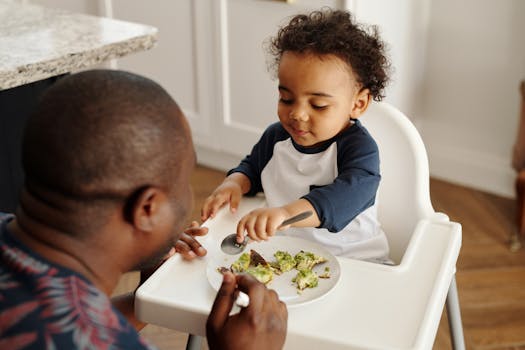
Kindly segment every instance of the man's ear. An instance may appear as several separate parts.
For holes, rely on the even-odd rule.
[[[356,119],[360,117],[366,110],[367,109],[370,102],[371,97],[369,89],[362,88],[357,94],[354,100],[354,101],[350,115],[351,119]]]
[[[153,230],[155,226],[160,220],[158,215],[161,215],[161,211],[167,200],[165,193],[158,188],[151,186],[145,186],[134,192],[134,193],[128,200],[125,207],[125,216],[127,221],[137,229],[144,232],[149,232]]]

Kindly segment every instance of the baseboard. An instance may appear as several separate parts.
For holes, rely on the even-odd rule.
[[[510,163],[510,159],[505,159],[492,155],[488,155],[478,152],[427,143],[426,145],[430,166],[430,172],[431,176],[464,186],[473,188],[501,196],[511,198],[515,198],[514,184],[516,174]]]

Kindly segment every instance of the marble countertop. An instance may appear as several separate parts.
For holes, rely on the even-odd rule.
[[[122,57],[131,53],[152,48],[157,40],[157,29],[150,26],[106,18],[73,13],[67,11],[13,2],[0,1],[0,90],[11,88],[95,65],[110,59]]]

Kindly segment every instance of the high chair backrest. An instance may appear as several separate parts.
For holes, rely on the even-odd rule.
[[[390,257],[398,264],[401,260],[417,223],[421,219],[431,217],[434,213],[431,203],[429,189],[429,172],[427,154],[422,140],[417,130],[410,120],[401,112],[394,107],[384,102],[372,102],[368,109],[360,120],[374,138],[379,147],[381,172],[381,181],[377,197],[379,220],[388,238],[390,246]]]

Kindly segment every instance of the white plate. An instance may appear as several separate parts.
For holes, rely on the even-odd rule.
[[[274,275],[273,280],[266,286],[275,290],[278,294],[280,299],[289,306],[294,306],[306,304],[322,297],[335,287],[340,278],[340,266],[338,261],[335,256],[322,246],[314,242],[294,237],[276,236],[266,241],[249,243],[245,251],[248,252],[253,249],[263,256],[268,261],[272,261],[276,259],[272,255],[278,250],[287,251],[293,256],[301,250],[308,251],[326,258],[327,262],[317,265],[313,270],[319,274],[322,273],[327,265],[330,269],[330,278],[326,279],[319,279],[319,283],[317,287],[313,288],[307,288],[299,294],[296,286],[292,281],[298,271],[294,269],[280,275]],[[214,289],[218,290],[222,282],[222,276],[216,269],[221,266],[228,267],[242,254],[234,255],[230,255],[224,254],[210,259],[207,266],[207,277],[209,282]]]

